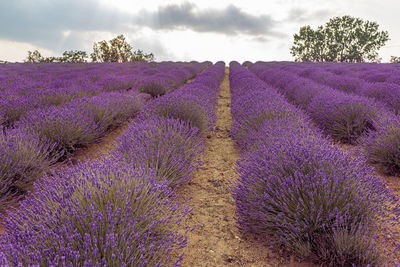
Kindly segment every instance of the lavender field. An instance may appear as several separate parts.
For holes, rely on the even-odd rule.
[[[245,63],[182,62],[78,63],[0,64],[0,266],[392,266],[400,263],[400,202],[400,64],[351,63],[243,62]],[[97,155],[78,158],[78,154],[90,150]],[[104,148],[105,140],[112,138],[112,145]]]

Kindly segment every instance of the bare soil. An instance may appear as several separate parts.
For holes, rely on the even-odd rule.
[[[230,186],[235,180],[235,164],[241,155],[230,135],[232,120],[230,109],[230,93],[228,68],[226,70],[225,79],[223,80],[217,106],[217,119],[215,131],[208,134],[208,144],[203,156],[204,166],[194,174],[193,178],[186,187],[182,188],[182,194],[188,196],[192,195],[189,205],[193,208],[186,223],[188,227],[197,226],[188,236],[188,245],[184,250],[184,256],[181,266],[310,266],[310,264],[297,264],[293,257],[285,255],[277,249],[265,246],[262,241],[253,236],[241,234],[237,227],[235,217],[235,204],[231,194]]]
[[[90,146],[76,152],[73,156],[72,161],[84,161],[90,159],[95,159],[102,155],[106,156],[112,151],[113,151],[117,144],[116,139],[125,132],[125,131],[135,118],[131,118],[126,121],[121,125],[107,134],[107,135],[102,138],[101,142],[96,143],[91,145]]]

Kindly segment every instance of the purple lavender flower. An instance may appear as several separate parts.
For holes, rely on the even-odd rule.
[[[20,195],[28,191],[31,187],[36,179],[41,176],[44,172],[48,170],[50,165],[58,159],[59,155],[50,153],[56,145],[50,142],[41,142],[37,135],[29,133],[24,129],[3,130],[0,134],[0,210],[7,206],[9,202],[17,200]]]
[[[57,148],[56,151],[63,151],[68,154],[80,147],[85,146],[96,141],[103,135],[105,130],[103,126],[95,122],[88,113],[83,113],[77,108],[62,106],[58,107],[54,106],[47,109],[39,109],[28,113],[26,117],[18,122],[18,126],[27,128],[30,131],[37,134],[41,140],[49,140],[57,144]]]
[[[258,78],[237,63],[231,63],[230,74],[232,97],[232,113],[234,122],[232,134],[244,150],[244,154],[238,162],[237,172],[239,176],[232,193],[236,203],[238,224],[241,231],[253,233],[265,238],[267,242],[271,242],[283,246],[300,257],[311,259],[317,263],[335,266],[368,265],[378,265],[382,263],[382,256],[376,251],[377,243],[372,239],[375,227],[382,227],[389,222],[397,224],[399,213],[398,200],[365,162],[365,158],[361,155],[347,154],[331,144],[312,123],[306,114],[284,101],[283,97],[266,84],[262,84]],[[260,76],[268,75],[270,83],[279,84],[271,72],[267,73],[247,63]],[[384,119],[394,118],[388,116],[377,120],[377,128],[384,124]],[[285,78],[281,75],[284,86],[288,85]],[[315,96],[312,101],[326,92]]]
[[[173,265],[180,261],[181,255],[171,252],[186,245],[186,237],[179,232],[179,223],[189,210],[187,206],[179,203],[174,192],[163,182],[156,182],[153,175],[123,164],[102,159],[102,161],[86,162],[72,168],[67,168],[44,178],[35,184],[34,193],[29,193],[21,203],[18,211],[9,211],[8,217],[4,218],[6,230],[0,241],[0,247],[2,262],[8,261],[9,265],[19,265],[106,266],[158,266]]]
[[[134,123],[118,140],[118,146],[116,150],[116,157],[124,159],[129,164],[136,168],[149,169],[154,170],[158,179],[169,181],[170,186],[174,187],[183,183],[190,179],[192,171],[200,164],[199,154],[204,150],[204,138],[200,133],[198,129],[190,127],[187,123],[178,120],[165,118],[154,118],[138,123]]]

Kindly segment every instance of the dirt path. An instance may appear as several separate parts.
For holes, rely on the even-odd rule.
[[[236,226],[235,217],[235,204],[230,192],[229,186],[235,177],[235,164],[241,154],[236,148],[234,142],[230,136],[230,131],[232,120],[230,112],[230,95],[228,69],[226,69],[225,79],[222,83],[217,108],[217,114],[216,131],[209,134],[207,148],[203,155],[204,165],[194,176],[190,183],[183,190],[183,195],[193,195],[189,203],[193,210],[190,215],[187,223],[189,227],[197,226],[188,236],[188,245],[184,251],[182,266],[277,266],[283,265],[288,266],[282,261],[286,258],[281,257],[252,238],[241,235]]]
[[[134,119],[135,118],[130,118],[121,125],[116,128],[110,132],[105,136],[102,139],[99,143],[92,144],[85,148],[76,152],[73,156],[72,160],[73,162],[80,161],[84,161],[90,159],[94,159],[98,158],[100,154],[108,155],[108,153],[114,150],[116,146],[117,142],[116,143],[117,138],[123,134],[127,129]]]

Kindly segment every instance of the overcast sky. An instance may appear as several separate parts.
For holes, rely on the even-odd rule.
[[[293,40],[293,34],[298,32],[300,27],[306,25],[316,26],[322,25],[335,16],[349,15],[378,22],[381,30],[388,30],[391,40],[379,51],[383,61],[388,61],[391,55],[400,56],[400,21],[399,16],[400,0],[275,0],[263,1],[239,0],[235,1],[217,0],[188,1],[148,0],[135,1],[129,0],[0,0],[0,60],[21,61],[27,56],[27,51],[37,49],[45,56],[56,56],[67,50],[84,50],[90,53],[94,42],[111,39],[119,34],[124,34],[135,49],[141,49],[155,54],[157,60],[199,60],[224,61],[293,60],[290,50]]]

